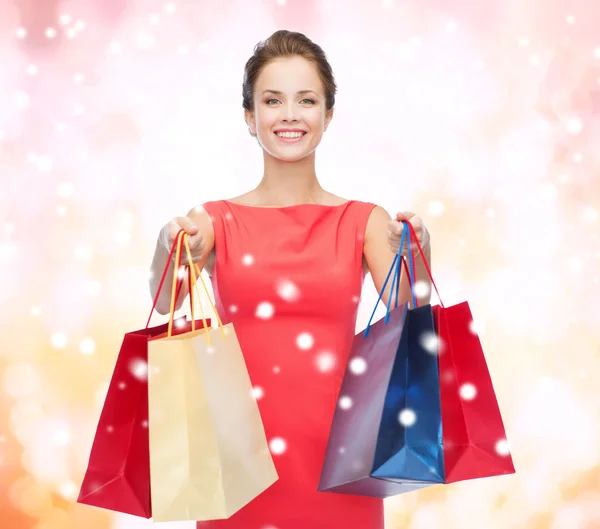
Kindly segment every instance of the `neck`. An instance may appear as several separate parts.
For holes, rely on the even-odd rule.
[[[263,177],[256,189],[266,201],[272,204],[284,206],[316,202],[317,197],[323,192],[316,175],[315,166],[315,153],[295,162],[286,162],[279,160],[264,152],[264,172]]]

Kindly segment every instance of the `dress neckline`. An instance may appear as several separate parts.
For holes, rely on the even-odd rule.
[[[309,203],[299,204],[287,206],[256,206],[244,204],[233,202],[229,200],[223,200],[223,202],[237,207],[253,209],[274,210],[287,210],[287,209],[312,207],[321,208],[329,208],[331,209],[340,208],[347,205],[352,202],[352,200],[348,200],[341,204],[335,205],[320,204],[314,203]]]

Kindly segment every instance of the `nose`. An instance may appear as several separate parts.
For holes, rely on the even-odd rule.
[[[283,121],[290,122],[294,122],[299,120],[298,110],[296,106],[293,101],[289,101],[286,105],[283,105],[283,109],[281,117]]]

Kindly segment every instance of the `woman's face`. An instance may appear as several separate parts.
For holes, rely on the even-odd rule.
[[[334,110],[326,111],[324,89],[314,64],[301,57],[295,56],[273,60],[263,68],[255,83],[254,90],[254,112],[245,111],[245,118],[252,132],[257,134],[259,142],[265,151],[275,158],[290,162],[299,160],[313,153],[320,142],[324,132],[328,126]]]

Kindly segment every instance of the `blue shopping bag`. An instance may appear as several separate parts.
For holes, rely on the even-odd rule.
[[[384,498],[444,482],[444,467],[442,437],[442,424],[437,351],[432,351],[430,338],[436,335],[431,305],[410,309],[406,303],[398,306],[398,294],[402,257],[400,253],[406,238],[410,249],[410,231],[405,223],[399,250],[379,295],[376,308],[392,275],[392,282],[385,317],[371,325],[375,309],[365,330],[355,336],[332,424],[318,490]],[[409,265],[413,271],[412,255],[409,255]],[[390,310],[391,299],[396,298],[394,307]],[[417,303],[413,293],[413,307]]]

